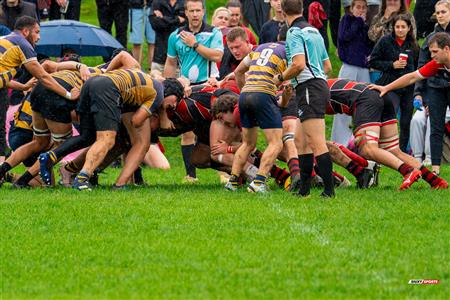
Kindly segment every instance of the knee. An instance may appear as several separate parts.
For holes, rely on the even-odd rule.
[[[377,150],[378,146],[377,146],[373,144],[366,144],[368,145],[364,145],[360,150],[360,154],[365,158],[371,160],[373,160],[375,151]]]

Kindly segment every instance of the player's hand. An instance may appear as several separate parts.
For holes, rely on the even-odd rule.
[[[294,92],[293,88],[291,84],[288,84],[284,86],[282,95],[281,99],[281,103],[280,107],[284,107],[283,108],[287,107],[288,104],[292,97],[294,93]]]
[[[154,10],[153,12],[156,17],[162,18],[163,16],[162,12],[159,10]]]
[[[385,86],[376,85],[374,84],[370,84],[369,87],[370,90],[376,90],[380,92],[380,97],[384,96],[388,91],[387,90],[385,87]]]
[[[404,69],[406,66],[407,65],[407,61],[406,60],[402,60],[398,59],[400,60],[394,61],[393,66],[394,69]]]
[[[34,77],[32,78],[28,81],[28,82],[24,84],[24,91],[27,92],[29,91],[37,84],[38,80]]]
[[[273,81],[275,85],[275,86],[279,86],[281,83],[278,78],[278,74],[275,74],[274,78],[273,76]]]
[[[192,33],[184,31],[181,31],[180,36],[182,40],[187,46],[192,47],[197,42],[196,38]]]
[[[160,128],[166,130],[174,130],[175,128],[174,124],[173,123],[173,122],[166,118],[160,118]]]
[[[70,91],[71,95],[71,99],[69,100],[77,100],[80,96],[80,90],[78,88],[74,88]]]
[[[82,64],[80,67],[80,71],[79,69],[80,75],[82,80],[85,81],[89,79],[91,74],[88,67],[86,65]]]
[[[210,77],[207,82],[207,85],[214,87],[218,87],[219,85],[219,81],[214,77]]]
[[[226,154],[227,153],[227,149],[229,145],[224,141],[223,140],[219,140],[218,143],[215,144],[211,146],[211,154],[214,155]]]

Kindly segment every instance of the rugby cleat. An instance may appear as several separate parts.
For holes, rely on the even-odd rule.
[[[445,189],[448,189],[448,183],[442,178],[438,178],[438,182],[434,185],[430,188],[432,189],[437,190]]]
[[[74,182],[72,186],[73,188],[78,190],[81,191],[92,191],[92,186],[89,181],[89,176],[81,173],[75,177]]]
[[[292,177],[290,177],[290,184],[287,190],[292,193],[294,193],[298,191],[300,187],[300,174],[299,174]]]
[[[247,191],[253,193],[260,193],[264,194],[269,192],[269,190],[266,184],[265,183],[257,184],[253,181],[252,181],[247,188]]]
[[[404,190],[409,189],[412,184],[420,179],[421,175],[421,174],[420,170],[414,169],[414,170],[404,176],[404,180],[399,189],[402,190]]]
[[[51,158],[51,152],[46,152],[39,155],[40,171],[40,175],[45,185],[49,186],[53,185],[53,181],[52,178],[53,178],[52,169],[54,164]]]
[[[357,187],[360,189],[365,189],[370,187],[371,182],[373,182],[374,175],[374,171],[372,169],[364,168],[361,174],[360,173],[357,179]]]

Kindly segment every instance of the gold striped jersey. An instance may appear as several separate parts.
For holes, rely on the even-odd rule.
[[[18,70],[23,64],[37,59],[36,54],[32,46],[23,36],[16,32],[14,32],[6,36],[0,37],[0,88],[5,87],[8,82],[13,79],[16,74]]]
[[[156,91],[153,86],[153,82],[151,76],[138,69],[118,69],[99,75],[110,78],[118,89],[121,95],[121,100],[123,104],[135,105],[139,105],[145,109],[150,113],[150,108],[153,103],[156,96]]]
[[[64,70],[51,74],[52,77],[61,79],[73,88],[81,89],[83,82],[79,71],[71,70]],[[103,70],[97,67],[89,67],[89,72],[92,74],[89,76],[94,77],[104,73]]]
[[[246,82],[241,92],[261,92],[276,96],[277,87],[274,82],[274,76],[283,72],[287,67],[286,53],[284,44],[278,43],[266,43],[259,46],[248,55],[249,64],[249,70],[247,73],[247,77]]]
[[[32,130],[32,110],[31,105],[29,101],[29,93],[27,96],[14,114],[14,126],[20,128],[28,130]]]

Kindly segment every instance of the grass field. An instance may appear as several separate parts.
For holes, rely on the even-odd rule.
[[[428,185],[421,182],[405,192],[396,191],[402,179],[398,173],[382,168],[380,187],[361,192],[354,187],[337,190],[337,198],[328,202],[318,197],[320,190],[314,190],[312,198],[302,199],[289,195],[273,186],[273,192],[267,196],[252,195],[245,192],[231,193],[224,191],[216,173],[211,170],[198,170],[200,184],[180,185],[184,172],[179,147],[179,139],[163,138],[172,169],[168,171],[144,169],[144,177],[150,186],[112,193],[110,187],[118,175],[118,170],[109,168],[100,178],[101,187],[87,194],[68,189],[13,190],[6,183],[0,190],[0,299],[208,299],[212,298],[235,299],[251,298],[256,299],[449,299],[449,191],[430,191]],[[93,1],[83,1],[83,17],[96,23]],[[408,285],[409,279],[439,279],[440,285]],[[447,165],[442,171],[443,178],[450,179],[450,169]],[[351,175],[341,172],[351,179]]]

